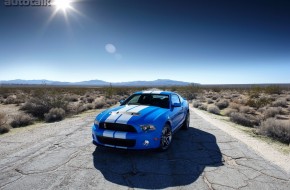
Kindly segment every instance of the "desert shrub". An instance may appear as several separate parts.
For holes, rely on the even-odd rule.
[[[86,99],[88,103],[92,103],[95,99],[92,97],[87,97],[87,99]]]
[[[218,102],[214,104],[220,109],[224,109],[228,107],[229,106],[229,102],[226,100],[221,100]]]
[[[252,107],[246,106],[241,106],[239,110],[241,113],[246,113],[250,114],[255,113],[255,111]]]
[[[238,124],[241,125],[249,127],[254,127],[255,125],[259,125],[260,120],[251,115],[242,113],[234,112],[230,115],[230,120],[233,122]]]
[[[263,135],[268,136],[272,138],[288,144],[290,143],[290,121],[283,121],[277,120],[273,118],[268,118],[267,120],[262,122],[260,127],[257,129],[257,133]]]
[[[287,103],[286,99],[279,99],[277,100],[273,102],[272,101],[272,106],[275,107],[287,107]]]
[[[80,96],[77,95],[70,95],[66,97],[66,100],[70,102],[77,102],[78,101],[78,97]]]
[[[75,109],[77,110],[75,110],[76,114],[78,114],[82,112],[87,111],[87,107],[82,103],[78,103],[80,104],[77,104]]]
[[[199,101],[193,101],[193,104],[192,102],[193,107],[197,108],[203,104]]]
[[[0,125],[0,134],[8,133],[10,130],[10,129],[9,125],[5,125],[7,124],[3,125]]]
[[[198,109],[207,111],[207,104],[200,104],[202,105],[198,106]]]
[[[217,95],[216,95],[212,97],[212,100],[216,100],[220,97]]]
[[[251,87],[251,88],[249,92],[250,99],[251,98],[258,98],[263,91],[263,89],[259,86],[255,86]]]
[[[0,113],[0,134],[6,133],[9,132],[10,128],[6,123],[7,123],[7,119],[6,114],[5,114],[1,112]]]
[[[278,86],[269,86],[265,88],[265,92],[269,94],[281,94],[282,93],[282,89]]]
[[[225,116],[229,116],[233,113],[238,111],[236,109],[228,108],[226,109],[225,109],[223,113],[224,113]]]
[[[258,108],[263,107],[271,103],[271,99],[270,99],[266,97],[259,97],[261,98],[253,99],[255,98],[251,98],[247,101],[246,105],[250,106],[251,107]]]
[[[290,96],[287,96],[286,99],[286,101],[290,101]]]
[[[10,96],[9,96],[4,100],[4,104],[16,104],[16,97],[12,95]]]
[[[209,105],[207,108],[207,111],[214,114],[219,115],[220,114],[220,110],[217,106],[213,105]]]
[[[281,113],[282,112],[282,108],[280,107],[269,107],[269,108],[265,110],[263,114],[264,114],[264,119],[270,118],[271,117],[275,117],[276,115]]]
[[[118,101],[115,99],[106,99],[105,102],[107,104],[111,106],[111,105],[115,105]]]
[[[44,113],[45,121],[48,122],[53,122],[62,120],[65,116],[65,110],[61,108],[51,108],[49,112],[45,114]]]
[[[215,102],[211,99],[207,99],[207,103],[209,104],[213,104]]]
[[[30,114],[31,114],[35,117],[42,119],[44,118],[44,114],[49,112],[52,108],[62,108],[63,110],[67,110],[67,107],[68,103],[63,96],[57,95],[43,94],[38,96],[37,96],[30,99],[21,107],[21,110],[23,110]]]
[[[94,109],[95,106],[93,105],[95,104],[89,103],[85,105],[87,110],[91,110]]]
[[[15,116],[14,117],[11,123],[10,122],[11,127],[15,128],[22,127],[32,124],[34,120],[30,115],[26,114],[19,114]]]
[[[239,111],[239,110],[241,106],[240,104],[230,102],[232,103],[229,104],[229,108],[234,109]]]
[[[104,108],[105,104],[105,102],[101,100],[97,100],[95,103],[95,109],[100,109]]]
[[[266,111],[267,107],[262,107],[257,110],[257,111],[261,113],[264,113]]]

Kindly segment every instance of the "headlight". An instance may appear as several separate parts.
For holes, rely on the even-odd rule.
[[[99,125],[99,121],[96,119],[95,118],[94,125]]]
[[[141,129],[144,131],[152,131],[156,129],[153,125],[147,124],[149,125],[141,125]]]

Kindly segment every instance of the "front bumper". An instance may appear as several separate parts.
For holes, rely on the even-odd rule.
[[[99,145],[116,148],[127,149],[154,149],[159,147],[160,146],[160,142],[161,132],[156,131],[158,130],[153,131],[143,132],[125,132],[109,130],[100,129],[94,126],[93,124],[92,130],[92,134],[93,142],[95,145]]]

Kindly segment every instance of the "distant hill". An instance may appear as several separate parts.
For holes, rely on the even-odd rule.
[[[69,85],[74,86],[106,86],[111,84],[114,86],[185,86],[190,84],[192,83],[187,82],[171,80],[167,79],[159,79],[152,81],[138,81],[124,82],[120,82],[112,83],[100,80],[93,80],[77,82],[69,82],[53,81],[42,79],[44,80],[25,80],[17,79],[15,80],[0,81],[1,86],[2,85],[48,85],[65,86]]]

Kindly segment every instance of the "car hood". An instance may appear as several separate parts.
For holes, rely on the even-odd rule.
[[[126,124],[133,124],[131,125],[138,124],[152,124],[154,121],[167,113],[169,109],[162,108],[153,106],[133,105],[126,105],[122,106],[116,107],[105,111],[98,116],[97,119],[101,122],[117,123]]]

